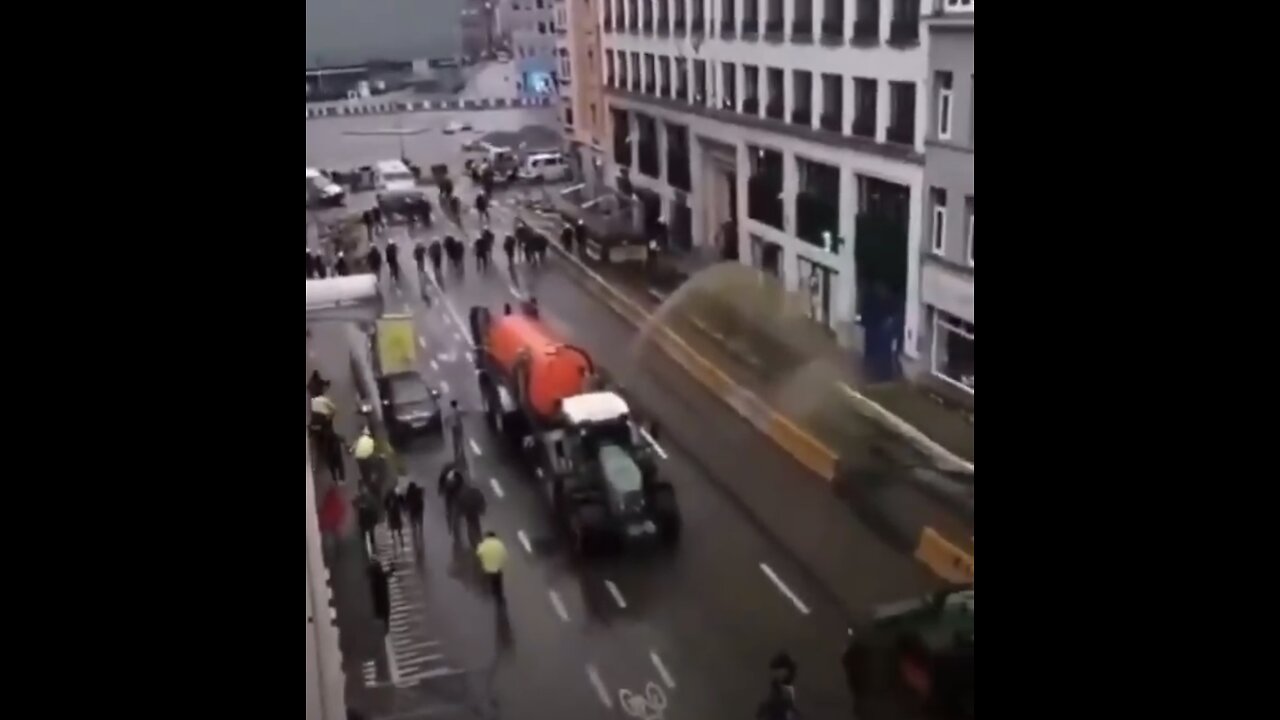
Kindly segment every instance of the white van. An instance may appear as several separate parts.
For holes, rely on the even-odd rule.
[[[345,197],[345,190],[334,182],[318,169],[312,168],[306,168],[306,186],[307,208],[314,205],[329,206],[341,205]]]
[[[570,170],[567,162],[562,153],[553,152],[549,153],[536,153],[528,155],[525,159],[521,172],[521,176],[526,179],[554,182],[568,179]]]
[[[418,191],[415,177],[406,165],[401,160],[388,160],[376,163],[374,169],[375,189],[380,193],[398,194],[403,193],[414,193]]]

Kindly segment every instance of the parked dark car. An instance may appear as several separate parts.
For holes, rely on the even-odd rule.
[[[419,373],[410,372],[381,377],[378,379],[379,393],[383,401],[384,416],[390,438],[394,445],[402,445],[421,435],[441,433],[441,409],[439,403],[439,392],[429,387]]]

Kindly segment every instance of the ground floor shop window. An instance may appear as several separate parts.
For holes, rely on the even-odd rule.
[[[769,241],[755,235],[751,235],[752,264],[761,271],[776,278],[780,277],[782,249],[780,245]]]
[[[808,297],[808,317],[827,327],[831,324],[831,298],[833,282],[837,272],[825,266],[802,257],[798,257],[799,283],[799,290]]]
[[[937,309],[934,320],[932,356],[932,370],[935,375],[971,393],[974,392],[974,324]]]

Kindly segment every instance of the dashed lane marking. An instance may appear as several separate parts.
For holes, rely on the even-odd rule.
[[[612,709],[612,698],[607,690],[598,670],[593,664],[586,665],[586,671],[589,681],[595,689],[600,700],[607,709]]]
[[[505,497],[504,491],[496,478],[491,478],[490,483],[495,495],[500,499]]]
[[[552,604],[558,616],[565,622],[569,622],[569,615],[558,593],[554,590],[549,590],[549,596]]]
[[[426,343],[425,338],[419,336],[418,341],[419,347],[424,350],[426,349]]]
[[[533,552],[530,541],[525,531],[522,529],[517,531],[517,536],[520,542],[528,554],[532,555]]]
[[[618,587],[612,580],[604,580],[605,584],[617,605],[622,609],[626,608],[627,604]]]
[[[447,380],[440,380],[442,391],[447,394],[450,393],[450,387]]]
[[[778,576],[768,564],[761,562],[760,567],[766,576],[771,580],[784,596],[785,596],[794,604],[801,614],[806,615],[810,614],[810,610],[800,599]]]
[[[433,371],[439,371],[439,367],[435,359],[429,361]]]
[[[477,457],[481,457],[483,454],[480,447],[474,439],[470,439],[469,444],[472,451]]]
[[[656,651],[651,651],[650,656],[651,660],[663,681],[670,689],[675,689],[676,685],[675,680],[659,656]]]

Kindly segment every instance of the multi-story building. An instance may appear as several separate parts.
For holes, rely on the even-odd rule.
[[[776,275],[790,289],[810,293],[813,318],[831,329],[842,342],[858,345],[890,367],[898,351],[919,358],[921,334],[920,275],[926,104],[922,99],[928,71],[927,37],[921,35],[920,0],[602,0],[604,71],[612,131],[609,177],[626,174],[645,208],[645,221],[666,221],[673,249],[714,249]]]
[[[605,146],[608,114],[603,93],[602,50],[597,0],[557,0],[556,5],[560,61],[559,74],[562,104],[562,119],[571,160],[586,185],[587,196],[596,197],[604,185]]]
[[[553,0],[503,0],[502,20],[503,30],[509,34],[512,55],[517,65],[519,88],[522,94],[552,94],[557,92],[555,84],[558,62],[556,43],[557,30],[553,7]]]
[[[461,51],[464,58],[476,59],[494,52],[494,37],[496,17],[494,0],[465,0],[465,6],[461,11]]]
[[[930,110],[924,182],[926,190],[926,240],[922,244],[921,300],[925,307],[927,340],[925,344],[927,370],[935,377],[963,393],[974,394],[974,252],[975,231],[974,116],[974,0],[935,0],[934,12],[926,19],[929,37]]]

